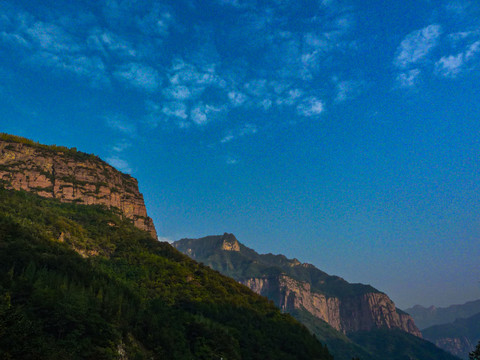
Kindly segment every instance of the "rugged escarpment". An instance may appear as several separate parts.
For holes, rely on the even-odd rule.
[[[306,311],[316,318],[321,319],[337,330],[347,334],[353,332],[384,328],[401,330],[421,338],[421,333],[409,315],[396,308],[392,300],[385,294],[368,285],[358,284],[351,284],[336,276],[330,276],[310,264],[303,264],[296,259],[291,260],[282,255],[261,255],[243,245],[230,233],[222,236],[211,236],[200,239],[184,239],[173,243],[176,248],[195,259],[204,263],[219,271],[232,277],[250,288],[257,293],[267,297],[275,302],[283,311],[292,313],[296,310]]]
[[[420,332],[409,315],[397,310],[391,299],[385,294],[378,292],[371,292],[342,297],[327,296],[321,293],[313,291],[311,285],[307,282],[296,280],[284,274],[280,275],[242,280],[241,282],[256,292],[271,299],[285,312],[292,312],[296,310],[305,310],[315,317],[326,322],[337,330],[346,333],[361,331],[367,331],[377,328],[399,329],[416,336],[421,337]]]
[[[103,205],[112,209],[118,209],[124,217],[131,219],[138,228],[148,231],[156,239],[156,233],[153,221],[148,217],[142,194],[139,192],[137,180],[130,176],[120,172],[97,157],[63,147],[41,145],[30,140],[0,133],[0,182],[6,189],[23,190],[34,193],[47,198],[56,198],[63,202],[73,202],[90,205]]]

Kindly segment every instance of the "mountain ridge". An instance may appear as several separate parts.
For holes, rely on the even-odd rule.
[[[425,338],[441,348],[463,359],[467,359],[470,352],[474,350],[476,345],[480,340],[480,312],[474,315],[466,318],[458,318],[454,321],[450,323],[435,325],[422,330]]]
[[[337,360],[349,360],[356,358],[367,360],[379,360],[383,359],[398,360],[407,358],[426,360],[459,359],[422,339],[418,329],[409,315],[397,308],[387,295],[369,285],[359,284],[350,284],[338,276],[331,276],[308,263],[302,263],[297,259],[288,259],[285,255],[260,254],[240,243],[233,234],[225,233],[197,239],[182,239],[174,242],[173,246],[194,259],[248,286],[257,293],[267,297],[285,312],[289,313],[306,325],[321,341],[325,342]],[[389,347],[388,343],[396,344]]]
[[[439,325],[453,322],[454,321],[459,318],[466,318],[474,315],[480,312],[480,299],[478,300],[469,301],[463,304],[456,304],[446,307],[437,307],[433,306],[426,307],[419,305],[414,306],[405,310],[405,312],[409,313],[415,320],[420,329],[423,329],[435,325]]]
[[[420,332],[409,315],[398,310],[387,295],[368,285],[360,284],[350,284],[340,277],[329,275],[310,264],[304,264],[296,259],[288,259],[283,255],[277,255],[269,254],[261,255],[240,243],[233,234],[226,233],[220,236],[209,236],[199,239],[183,239],[172,243],[176,248],[195,259],[203,262],[243,283],[259,294],[269,297],[284,311],[303,308],[315,316],[327,322],[337,330],[346,333],[383,327],[400,329],[421,338]],[[225,265],[220,264],[218,259],[208,258],[207,254],[212,254],[216,249],[220,249],[230,256],[228,260],[225,256],[219,256],[226,260]],[[234,268],[232,264],[236,259],[241,265]],[[194,243],[204,243],[206,247],[196,247]]]

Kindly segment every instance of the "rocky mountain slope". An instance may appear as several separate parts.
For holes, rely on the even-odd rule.
[[[414,318],[415,322],[420,329],[424,329],[431,326],[450,323],[459,318],[467,318],[479,313],[480,313],[480,299],[475,301],[471,301],[464,304],[452,305],[448,307],[439,307],[431,306],[427,308],[420,305],[417,305],[411,308],[404,310]]]
[[[353,357],[372,360],[387,359],[391,360],[409,358],[426,360],[457,359],[421,338],[421,334],[410,316],[397,308],[387,295],[368,285],[352,284],[337,276],[330,276],[312,265],[302,263],[296,259],[287,259],[284,255],[260,254],[242,244],[231,234],[218,235],[197,239],[183,239],[173,243],[178,250],[224,274],[230,276],[249,287],[257,293],[266,296],[284,311],[291,314],[305,324],[316,336],[327,344],[337,360],[349,360]],[[384,344],[396,344],[390,347]]]
[[[450,323],[439,325],[434,325],[423,330],[423,333],[426,339],[432,342],[441,348],[463,359],[468,359],[468,354],[473,351],[476,345],[480,340],[480,313],[467,318],[459,318]]]
[[[131,220],[139,228],[147,231],[156,239],[156,231],[152,220],[148,217],[142,194],[139,192],[137,180],[132,177],[117,170],[97,157],[80,152],[75,149],[70,149],[63,147],[42,145],[30,140],[6,134],[0,134],[0,182],[5,188],[32,192],[46,198],[54,198],[64,202],[72,202],[90,205],[103,205],[111,209],[116,209],[125,217]]]
[[[237,240],[231,233],[221,236],[215,236],[199,239],[183,239],[172,244],[180,251],[234,278],[247,286],[257,293],[272,299],[283,311],[290,312],[296,309],[302,309],[307,311],[312,315],[326,322],[337,330],[345,333],[382,328],[399,329],[421,338],[421,334],[410,315],[398,310],[391,299],[385,294],[368,285],[358,284],[350,284],[341,278],[324,273],[312,265],[301,263],[296,259],[290,260],[281,255],[260,255],[241,244]],[[241,268],[237,267],[234,263],[241,263]]]

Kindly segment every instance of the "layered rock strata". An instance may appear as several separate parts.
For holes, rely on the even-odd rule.
[[[422,336],[411,317],[397,310],[392,300],[386,295],[380,292],[361,294],[343,298],[331,297],[312,291],[309,283],[296,280],[284,275],[277,276],[245,279],[241,282],[257,293],[272,299],[284,312],[291,312],[295,310],[305,310],[315,317],[320,318],[336,329],[344,333],[381,328],[400,329],[418,337]]]
[[[36,144],[29,140],[10,136],[3,136],[0,140],[0,181],[5,188],[33,192],[43,197],[58,199],[63,202],[74,202],[89,205],[103,205],[111,209],[118,209],[124,217],[130,219],[139,228],[148,232],[156,239],[156,232],[152,219],[148,217],[142,194],[139,192],[137,180],[129,175],[120,172],[95,156],[78,152],[74,149]]]

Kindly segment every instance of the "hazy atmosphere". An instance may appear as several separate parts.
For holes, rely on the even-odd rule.
[[[261,253],[281,253],[353,282],[368,283],[389,295],[401,309],[417,304],[444,306],[480,298],[480,139],[480,3],[476,1],[344,1],[326,0],[286,1],[234,0],[120,1],[0,0],[0,132],[23,136],[42,143],[66,146],[97,155],[115,167],[136,177],[161,241],[234,232],[239,241]]]

